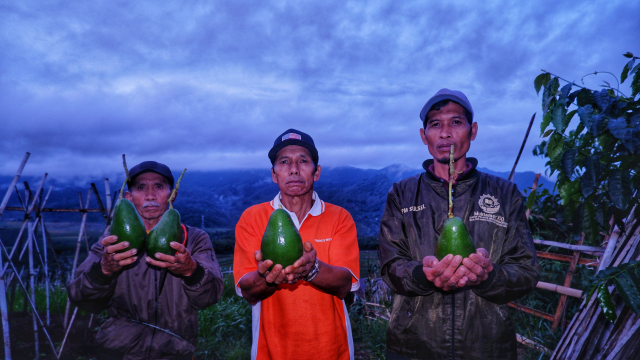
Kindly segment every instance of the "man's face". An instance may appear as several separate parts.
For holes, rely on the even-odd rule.
[[[319,179],[320,175],[320,166],[317,166],[317,172],[310,153],[305,147],[294,145],[289,145],[278,152],[273,168],[272,175],[273,181],[278,184],[281,193],[290,196],[297,196],[305,194],[313,190],[313,183]]]
[[[429,111],[426,116],[427,120],[426,127],[420,131],[423,142],[428,148],[430,153],[436,161],[445,164],[449,163],[450,146],[454,144],[454,161],[462,158],[468,151],[470,146],[470,142],[475,139],[477,132],[477,122],[470,125],[465,116],[463,107],[456,103],[450,101],[447,105],[437,110]]]
[[[131,190],[125,193],[125,197],[133,203],[141,217],[148,220],[160,218],[165,213],[169,206],[168,201],[171,192],[168,180],[162,175],[152,172],[148,172],[137,176],[134,180],[135,183]]]

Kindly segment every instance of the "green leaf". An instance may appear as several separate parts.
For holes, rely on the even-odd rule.
[[[547,155],[552,161],[562,153],[563,147],[563,137],[559,133],[555,132],[554,133],[550,138],[549,143],[547,147]]]
[[[620,274],[614,278],[614,284],[616,289],[622,298],[625,304],[630,307],[633,312],[637,314],[640,312],[640,289],[631,277],[629,273],[625,271]]]
[[[554,130],[552,129],[547,130],[545,133],[544,133],[542,137],[545,138],[549,136],[550,134],[554,132]]]
[[[550,73],[542,73],[535,78],[534,82],[534,86],[536,90],[536,92],[538,95],[541,88],[541,87],[545,85],[549,82],[551,77]]]
[[[575,159],[577,154],[577,150],[575,148],[571,148],[566,151],[562,154],[562,169],[563,173],[570,177],[573,175],[575,167]]]
[[[637,70],[638,67],[640,67],[640,63],[634,68],[635,74],[633,80],[631,84],[632,92],[632,98],[636,98],[635,97],[639,92],[640,94],[640,71]]]
[[[579,107],[582,107],[593,104],[594,100],[593,94],[592,93],[589,89],[583,88],[578,92],[577,97],[577,103]]]
[[[582,193],[585,198],[592,194],[597,188],[598,184],[597,177],[598,171],[596,161],[593,156],[587,156],[584,160],[585,172],[581,175],[580,181]]]
[[[564,133],[565,127],[565,118],[567,114],[567,110],[564,105],[560,102],[556,102],[552,107],[550,111],[553,125],[556,130],[561,133]]]
[[[624,141],[626,133],[627,125],[626,119],[620,117],[616,119],[610,119],[608,122],[607,128],[608,128],[612,135],[616,137],[616,138]]]
[[[594,244],[598,244],[599,242],[600,232],[599,225],[596,218],[596,211],[593,205],[593,201],[585,201],[583,209],[583,216],[582,231],[584,232],[589,243]]]
[[[585,128],[584,124],[581,121],[577,126],[575,132],[576,135],[579,135]]]
[[[599,282],[598,284],[597,282],[593,284],[589,290],[586,297],[585,303],[588,303],[591,297],[594,293],[598,287]]]
[[[617,318],[617,315],[615,311],[615,306],[612,300],[611,295],[605,283],[602,283],[598,286],[597,295],[599,301],[599,305],[601,309],[604,316],[613,324]]]
[[[535,205],[536,195],[537,189],[533,189],[529,195],[528,194],[526,205],[526,209],[529,210]]]
[[[543,107],[543,111],[546,113],[553,98],[554,99],[559,87],[559,82],[557,77],[555,77],[547,83],[544,87],[542,103]]]
[[[633,58],[633,54],[629,52],[626,53],[622,55],[626,57],[629,58]]]
[[[623,83],[626,79],[630,70],[632,69],[635,62],[635,59],[632,58],[625,66],[622,71],[620,79],[620,83]]]
[[[587,130],[588,131],[590,132],[592,128],[593,124],[593,107],[590,105],[585,105],[587,106],[579,107],[577,110],[579,117],[581,122]]]
[[[549,112],[545,113],[545,114],[541,123],[541,135],[543,134],[550,123],[552,118],[551,114]]]
[[[608,178],[609,195],[614,206],[623,211],[627,206],[632,195],[632,191],[631,180],[629,170],[613,169]]]
[[[576,202],[580,200],[580,181],[568,181],[562,186],[558,186],[558,191],[561,197],[561,204],[566,206],[572,202]]]

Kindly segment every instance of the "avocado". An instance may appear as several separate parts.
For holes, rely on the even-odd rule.
[[[130,243],[129,248],[121,251],[126,251],[130,249],[137,249],[139,253],[143,249],[147,235],[144,224],[134,205],[129,200],[122,198],[116,202],[114,209],[114,213],[110,230],[110,235],[116,235],[118,238],[116,244],[126,241]]]
[[[466,227],[461,218],[457,217],[453,217],[446,220],[441,234],[436,246],[436,257],[441,261],[447,254],[460,255],[464,258],[468,258],[470,254],[476,253],[476,249],[473,240],[467,230]]]
[[[271,270],[276,264],[280,264],[285,268],[291,265],[303,255],[303,245],[301,237],[290,216],[286,210],[282,209],[276,209],[271,215],[262,239],[261,246],[261,251],[263,256],[263,260],[272,260],[273,264],[269,270]]]
[[[146,249],[147,254],[152,258],[158,260],[154,257],[156,253],[171,255],[175,254],[176,250],[170,247],[170,242],[180,242],[181,236],[181,220],[179,212],[175,209],[170,209],[165,212],[160,220],[149,233],[147,236]]]

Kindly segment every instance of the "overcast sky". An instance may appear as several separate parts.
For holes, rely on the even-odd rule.
[[[541,68],[577,82],[590,71],[610,71],[619,76],[626,59],[620,55],[628,51],[640,54],[640,2],[636,1],[385,1],[255,1],[233,0],[199,1],[0,1],[0,175],[13,175],[26,150],[32,154],[24,174],[38,175],[47,172],[54,177],[114,174],[121,171],[121,154],[126,152],[130,166],[148,159],[166,163],[176,171],[185,167],[195,170],[269,167],[267,153],[277,135],[291,126],[312,135],[319,150],[321,165],[381,168],[397,162],[416,169],[429,154],[419,138],[419,113],[426,100],[442,87],[465,91],[473,106],[480,129],[469,154],[480,159],[480,166],[499,171],[510,171],[532,114],[539,112],[518,170],[544,171],[544,160],[531,155],[532,146],[539,143],[540,103],[532,84]],[[586,84],[593,88],[612,77],[587,77]]]

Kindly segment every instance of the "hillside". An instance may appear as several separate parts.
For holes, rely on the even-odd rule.
[[[187,172],[180,187],[179,195],[174,205],[180,211],[183,221],[187,224],[200,227],[203,214],[205,227],[223,230],[232,229],[244,210],[252,205],[272,199],[278,191],[277,186],[272,182],[269,169],[262,170],[233,170],[202,172]],[[377,236],[380,217],[383,211],[387,193],[393,183],[403,178],[421,173],[422,169],[413,169],[398,163],[379,170],[363,169],[348,167],[323,168],[321,178],[316,184],[315,189],[323,200],[343,207],[351,213],[356,222],[359,236]],[[85,198],[90,181],[95,182],[105,203],[103,179],[92,179],[84,186],[71,185],[53,180],[46,180],[45,191],[53,184],[54,188],[47,203],[47,207],[66,208],[79,208],[78,191]],[[45,214],[48,221],[80,221],[81,216],[77,213]],[[533,172],[516,173],[515,180],[521,190],[531,186],[534,176]],[[22,219],[22,214],[18,212],[6,212],[1,220]],[[13,177],[3,176],[0,180],[0,192],[4,192]],[[36,188],[42,179],[24,177],[20,182],[27,180],[32,188]],[[97,213],[90,213],[88,222],[102,222],[102,216]],[[8,206],[21,206],[15,191]],[[478,168],[482,171],[506,178],[508,173],[495,172],[488,169]],[[112,192],[116,190],[123,179],[111,179]],[[554,185],[545,178],[541,178],[540,182],[550,189]],[[91,208],[97,208],[97,204],[92,194]],[[24,186],[20,183],[18,187],[24,198]]]

